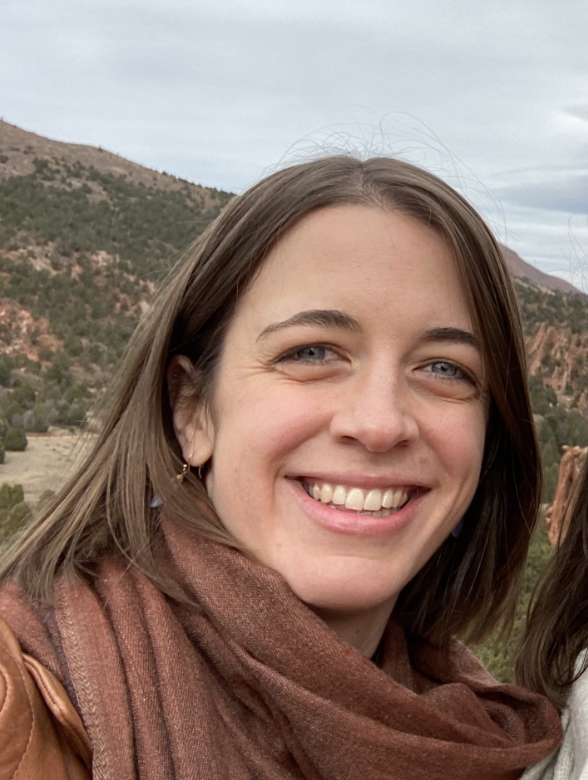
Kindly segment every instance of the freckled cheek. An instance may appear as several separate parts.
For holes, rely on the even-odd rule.
[[[306,442],[328,425],[327,417],[309,398],[278,391],[269,397],[265,396],[255,401],[243,394],[229,404],[223,404],[219,410],[219,437],[216,444],[234,461],[232,467],[237,473],[242,470],[244,462],[251,466],[254,462],[261,463],[268,460],[275,464],[277,458],[285,457],[298,446]]]

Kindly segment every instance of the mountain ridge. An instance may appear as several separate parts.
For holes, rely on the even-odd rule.
[[[539,287],[577,295],[586,295],[569,282],[553,275],[545,273],[523,259],[515,251],[504,245],[500,244],[506,262],[512,275],[516,278],[523,279],[527,279]]]
[[[173,191],[181,189],[187,185],[194,194],[204,199],[203,207],[212,205],[220,191],[212,187],[206,187],[155,169],[151,169],[108,150],[88,144],[64,142],[46,137],[7,122],[0,119],[0,180],[13,176],[30,175],[34,170],[34,159],[52,159],[56,157],[70,164],[79,163],[85,167],[93,167],[100,172],[124,177],[135,183],[149,187]]]
[[[224,204],[231,195],[211,187],[207,187],[149,168],[102,148],[86,144],[64,142],[48,138],[0,119],[0,180],[15,176],[31,175],[35,170],[34,160],[62,160],[71,166],[77,163],[86,168],[94,168],[100,173],[123,177],[131,183],[154,189],[177,191],[188,189],[203,209],[211,208],[220,202]],[[514,277],[528,280],[543,288],[582,295],[583,293],[567,281],[546,273],[524,260],[513,250],[501,244],[508,267]],[[96,189],[94,198],[99,199],[103,195]]]

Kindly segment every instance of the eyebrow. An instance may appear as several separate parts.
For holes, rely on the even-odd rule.
[[[450,327],[443,327],[439,328],[434,328],[425,332],[421,339],[426,342],[441,342],[463,344],[479,349],[480,345],[473,333],[461,329]]]
[[[351,316],[338,310],[308,310],[300,312],[285,320],[271,324],[262,330],[257,339],[258,340],[265,336],[289,327],[298,326],[316,325],[327,328],[335,328],[361,334],[362,328],[358,321]],[[439,342],[463,344],[479,349],[479,343],[473,333],[462,329],[450,327],[441,327],[428,330],[422,336],[423,342]]]
[[[285,320],[271,324],[262,330],[257,339],[257,340],[269,334],[274,333],[285,328],[296,326],[316,325],[327,328],[335,328],[349,331],[357,333],[361,333],[362,329],[358,321],[349,315],[337,310],[309,310],[300,312]]]

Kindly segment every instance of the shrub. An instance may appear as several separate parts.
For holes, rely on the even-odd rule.
[[[70,335],[65,339],[64,344],[64,348],[67,353],[72,357],[76,357],[82,354],[84,347],[81,339],[76,336]]]
[[[40,360],[45,362],[53,360],[54,352],[50,348],[46,346],[42,346],[38,351],[38,355]]]
[[[30,509],[26,502],[22,501],[15,505],[10,511],[8,517],[8,524],[15,530],[23,524],[31,515]]]
[[[13,400],[8,406],[5,410],[5,416],[9,421],[13,416],[18,415],[22,415],[24,411],[23,407],[20,404]]]
[[[4,541],[23,526],[26,521],[30,518],[31,514],[30,509],[26,503],[22,501],[13,506],[10,510],[0,510],[0,542]]]
[[[55,495],[54,491],[50,490],[44,490],[41,494],[37,503],[35,507],[35,511],[39,512],[43,510]]]
[[[24,414],[15,414],[10,417],[9,424],[11,428],[18,429],[23,429],[24,427],[23,420]]]
[[[57,405],[57,415],[55,421],[57,425],[65,426],[82,427],[85,422],[88,405],[87,403],[79,402],[75,403],[70,406],[64,401]]]
[[[45,433],[48,429],[48,424],[44,416],[35,412],[35,410],[28,410],[22,416],[22,427],[25,431],[39,433]]]
[[[11,370],[12,366],[8,357],[4,355],[0,355],[0,385],[7,387],[11,386]]]
[[[46,380],[49,382],[53,381],[59,384],[68,379],[71,384],[71,376],[69,373],[70,363],[67,357],[63,352],[55,353],[51,366],[46,370]]]
[[[9,428],[4,438],[4,446],[6,451],[25,451],[28,444],[28,441],[25,432],[21,429]]]
[[[58,415],[55,401],[51,399],[37,403],[31,412],[42,421],[43,426],[45,426],[45,430],[56,421]]]
[[[30,409],[34,405],[36,398],[36,394],[33,388],[28,384],[21,384],[12,391],[13,402],[14,401],[24,409]]]
[[[22,485],[18,484],[2,483],[0,486],[0,510],[9,511],[18,504],[24,502],[24,491]]]

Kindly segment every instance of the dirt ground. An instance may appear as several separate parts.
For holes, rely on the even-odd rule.
[[[62,432],[41,435],[27,434],[28,446],[24,452],[6,452],[5,464],[0,464],[0,483],[17,483],[23,486],[26,501],[31,506],[35,505],[45,490],[57,491],[80,461],[88,447],[93,443],[94,437]]]

